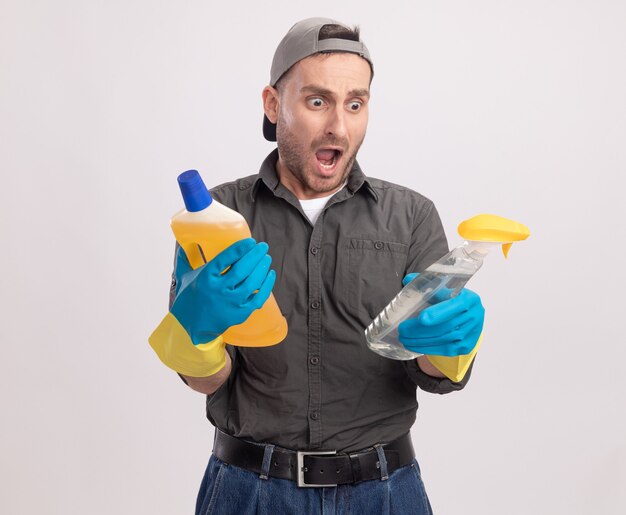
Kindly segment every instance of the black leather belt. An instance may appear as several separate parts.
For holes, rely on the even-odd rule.
[[[366,480],[381,479],[381,468],[376,447],[381,447],[387,463],[388,475],[397,469],[411,463],[414,457],[414,452],[409,433],[391,442],[353,453],[337,453],[333,451],[295,451],[274,447],[267,476],[297,481],[298,486],[335,486],[341,484],[358,483]],[[267,445],[254,443],[234,437],[217,429],[213,452],[217,458],[227,463],[263,475],[263,463]]]

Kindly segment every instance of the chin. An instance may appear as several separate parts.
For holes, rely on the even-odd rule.
[[[340,178],[335,176],[331,178],[325,179],[321,179],[317,180],[310,184],[310,188],[318,193],[327,193],[339,187],[344,181]]]

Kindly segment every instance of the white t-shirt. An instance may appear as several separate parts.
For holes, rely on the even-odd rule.
[[[334,192],[327,196],[319,198],[311,199],[299,199],[303,210],[306,215],[314,226],[317,219],[324,208],[328,201],[333,196],[345,186],[345,182],[340,189]]]

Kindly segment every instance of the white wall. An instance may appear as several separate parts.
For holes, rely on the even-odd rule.
[[[456,223],[479,212],[493,212],[522,221],[532,229],[531,239],[513,247],[508,261],[494,254],[470,286],[481,293],[487,310],[486,339],[467,389],[449,396],[422,395],[413,437],[436,514],[617,514],[626,513],[625,341],[622,328],[624,231],[621,177],[626,171],[626,5],[619,1],[456,0],[375,3],[320,1],[301,8],[292,1],[233,3],[201,1],[0,1],[0,199],[2,238],[0,397],[2,416],[0,446],[0,513],[189,514],[211,447],[212,429],[204,417],[204,398],[188,389],[156,359],[146,339],[165,311],[173,244],[167,220],[181,206],[174,177],[183,169],[198,168],[212,185],[255,172],[272,145],[262,139],[260,91],[267,81],[273,49],[292,22],[318,14],[359,24],[376,64],[369,133],[359,159],[366,173],[413,187],[436,202],[452,244],[458,242]]]

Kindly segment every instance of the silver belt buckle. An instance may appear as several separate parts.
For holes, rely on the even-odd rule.
[[[304,478],[304,456],[315,455],[335,455],[338,453],[335,451],[324,451],[320,452],[312,451],[297,451],[297,483],[298,487],[333,487],[338,485],[336,484],[332,485],[330,484],[326,484],[322,485],[318,484],[309,484],[305,483]]]

